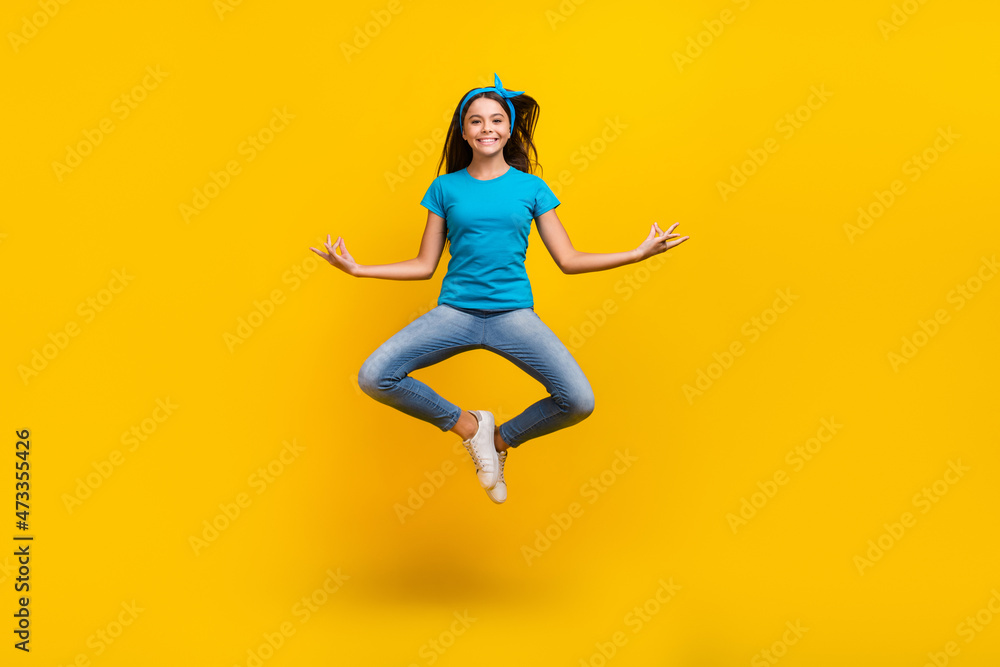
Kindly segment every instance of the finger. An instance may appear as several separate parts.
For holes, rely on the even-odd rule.
[[[675,222],[674,224],[669,227],[667,231],[670,232],[679,224],[679,222]]]

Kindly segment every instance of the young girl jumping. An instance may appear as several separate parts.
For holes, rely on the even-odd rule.
[[[363,265],[354,261],[342,237],[325,243],[326,252],[311,248],[332,265],[352,276],[401,280],[428,280],[435,274],[446,240],[450,243],[450,258],[436,307],[398,331],[364,361],[357,380],[362,390],[377,401],[460,436],[474,462],[479,482],[494,503],[503,503],[507,497],[504,467],[509,449],[584,420],[594,410],[594,395],[589,381],[565,345],[534,312],[532,291],[524,265],[532,218],[547,249],[563,273],[572,274],[604,270],[647,259],[689,239],[672,232],[677,222],[664,232],[654,223],[644,241],[634,250],[611,253],[587,253],[575,249],[554,209],[561,203],[542,179],[532,174],[528,150],[538,157],[532,138],[540,107],[529,95],[504,89],[495,73],[494,86],[469,90],[456,108],[437,171],[446,160],[446,174],[435,176],[420,204],[429,210],[417,258],[389,264]],[[426,384],[408,374],[472,349],[486,349],[509,360],[543,385],[550,394],[503,424],[496,425],[491,411],[465,410],[443,398]],[[485,375],[472,381],[489,383]]]

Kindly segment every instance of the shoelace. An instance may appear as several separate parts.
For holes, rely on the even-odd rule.
[[[475,449],[472,443],[471,437],[469,440],[463,441],[463,445],[472,458],[475,464],[477,471],[485,470],[484,469],[482,462]]]
[[[505,483],[504,476],[504,466],[507,455],[507,450],[502,451],[498,452],[499,468],[499,476],[497,484]]]

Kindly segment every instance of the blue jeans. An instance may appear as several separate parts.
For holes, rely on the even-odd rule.
[[[509,360],[541,383],[550,394],[500,426],[500,436],[512,448],[526,441],[578,423],[591,414],[594,408],[594,395],[588,380],[568,349],[531,308],[500,310],[469,309],[440,304],[395,334],[374,351],[362,365],[358,378],[359,387],[369,396],[404,413],[435,425],[443,431],[450,431],[460,418],[463,409],[440,396],[426,384],[409,376],[411,371],[432,365],[467,350],[486,349]]]

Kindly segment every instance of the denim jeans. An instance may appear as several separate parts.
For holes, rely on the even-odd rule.
[[[516,447],[526,441],[578,423],[591,414],[594,408],[594,395],[588,379],[568,349],[531,308],[500,310],[469,309],[440,304],[410,323],[377,348],[364,362],[358,376],[359,387],[369,396],[404,413],[430,423],[445,431],[452,430],[463,410],[439,395],[426,384],[407,375],[412,371],[432,365],[467,350],[486,349],[509,360],[542,384],[549,395],[531,405],[520,414],[500,425],[500,435],[509,447]],[[489,377],[473,376],[468,382],[489,382]]]

